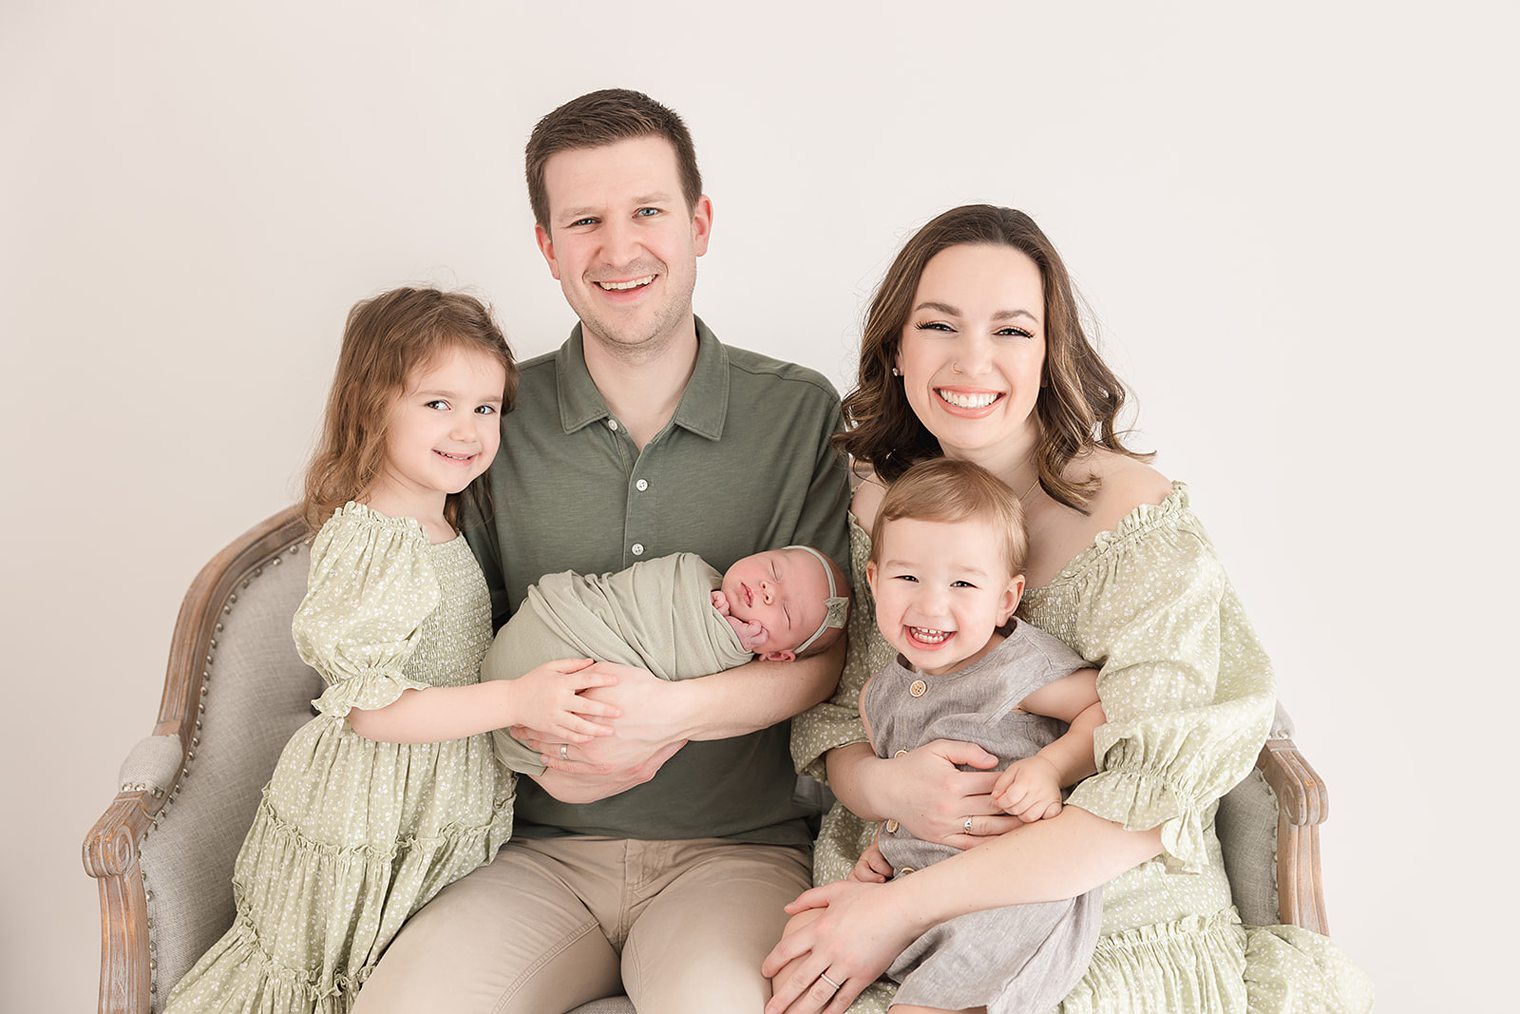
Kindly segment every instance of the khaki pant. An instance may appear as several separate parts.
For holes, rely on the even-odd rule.
[[[660,1014],[760,1011],[771,993],[759,965],[780,936],[787,918],[782,907],[811,885],[811,863],[806,847],[736,844],[720,840],[646,841],[596,838],[514,839],[488,865],[447,888],[407,923],[359,994],[353,1014],[399,1014],[434,1010],[462,1014],[551,1014],[625,991],[639,1011]]]

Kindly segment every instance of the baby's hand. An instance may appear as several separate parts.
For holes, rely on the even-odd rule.
[[[850,880],[865,883],[885,883],[893,874],[892,866],[887,862],[876,841],[874,839],[856,863],[849,876]]]
[[[722,616],[726,617],[730,616],[730,606],[726,597],[721,590],[713,590],[711,594],[711,604]]]
[[[765,640],[766,632],[763,624],[757,621],[744,621],[726,613],[725,617],[739,638],[743,647],[749,651],[753,651]]]
[[[1006,812],[1020,818],[1027,823],[1055,817],[1063,809],[1059,773],[1052,762],[1037,754],[1014,762],[998,776],[991,793],[992,801]]]

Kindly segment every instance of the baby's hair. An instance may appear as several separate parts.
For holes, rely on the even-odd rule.
[[[428,367],[441,353],[454,348],[480,352],[500,363],[505,369],[502,412],[511,411],[518,379],[512,352],[486,305],[471,295],[428,288],[398,288],[357,303],[348,314],[319,445],[306,472],[303,515],[312,532],[320,528],[338,507],[362,495],[380,473],[385,456],[387,421],[394,400],[403,394],[410,374]],[[458,517],[458,495],[447,497],[444,516],[452,525]]]
[[[1011,575],[1022,574],[1028,546],[1021,502],[1016,494],[986,469],[966,461],[940,457],[919,462],[908,469],[890,485],[880,505],[872,529],[871,561],[878,563],[886,522],[902,519],[953,522],[975,519],[989,520],[1000,536],[1001,548]]]

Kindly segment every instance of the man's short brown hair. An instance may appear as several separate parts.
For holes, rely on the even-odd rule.
[[[684,196],[689,210],[694,208],[702,193],[702,183],[691,136],[679,115],[641,92],[625,89],[607,89],[591,92],[567,102],[543,117],[533,129],[525,150],[525,170],[531,207],[538,225],[549,231],[550,208],[545,183],[545,167],[551,156],[562,151],[599,147],[626,140],[655,136],[665,139],[674,148]]]
[[[1027,557],[1028,543],[1021,502],[1013,491],[986,469],[967,461],[941,457],[922,461],[912,466],[891,484],[879,507],[872,529],[871,560],[879,563],[884,528],[887,522],[902,519],[953,522],[976,519],[989,521],[999,536],[1000,546],[1011,576],[1021,575]]]

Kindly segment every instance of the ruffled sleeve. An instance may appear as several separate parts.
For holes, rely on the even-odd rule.
[[[1059,637],[1100,668],[1098,691],[1109,720],[1094,735],[1098,772],[1073,789],[1069,803],[1136,831],[1160,826],[1167,869],[1195,873],[1208,863],[1206,824],[1215,801],[1249,773],[1270,726],[1275,706],[1271,666],[1201,525],[1187,508],[1186,491],[1180,486],[1164,504],[1141,506],[1025,606],[1029,619]]]
[[[869,677],[892,661],[894,653],[877,630],[873,597],[864,574],[870,551],[870,538],[851,514],[848,519],[850,543],[851,579],[853,599],[847,624],[847,656],[838,686],[831,698],[792,720],[791,747],[796,770],[826,782],[825,754],[839,746],[869,742],[858,711],[859,692]]]
[[[343,719],[351,709],[374,710],[394,702],[407,689],[427,689],[431,684],[405,676],[402,669],[416,647],[419,626],[439,606],[440,590],[423,531],[413,520],[382,516],[352,502],[325,523],[313,543],[307,594],[295,614],[292,631],[300,657],[330,685],[313,704],[320,712]]]

